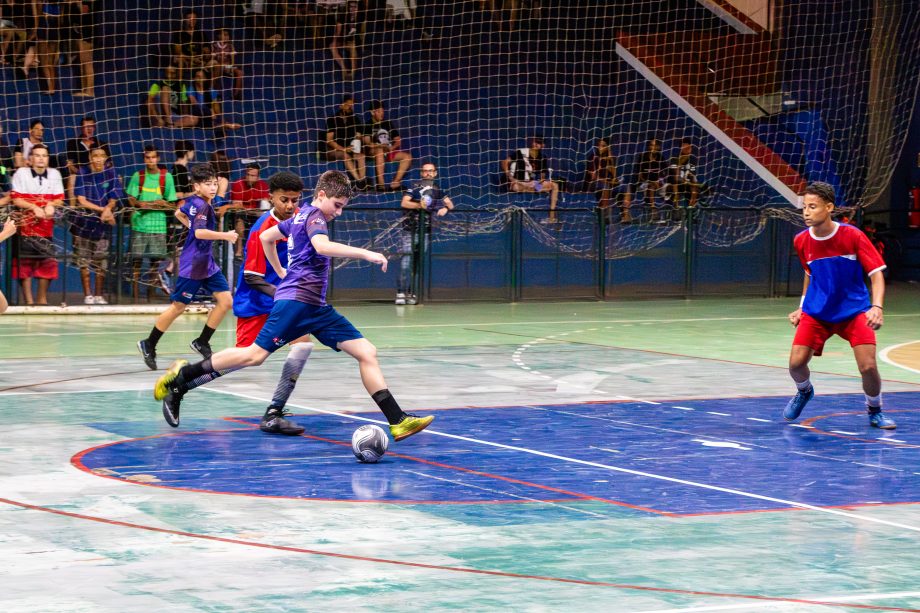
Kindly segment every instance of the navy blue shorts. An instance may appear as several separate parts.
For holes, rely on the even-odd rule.
[[[200,290],[213,294],[230,291],[227,279],[222,272],[218,272],[207,278],[198,280],[186,278],[181,276],[177,278],[175,289],[170,297],[173,302],[177,302],[189,304]]]
[[[339,352],[338,342],[363,338],[362,334],[342,315],[329,305],[319,306],[293,300],[280,300],[275,302],[269,317],[254,343],[271,354],[289,342],[310,333],[323,344]]]

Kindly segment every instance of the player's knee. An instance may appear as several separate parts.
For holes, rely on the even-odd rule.
[[[860,374],[864,375],[877,373],[877,363],[875,359],[868,359],[860,361],[857,365]]]

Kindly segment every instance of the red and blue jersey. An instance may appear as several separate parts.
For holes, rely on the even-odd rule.
[[[881,256],[863,232],[852,225],[836,223],[834,231],[826,237],[815,237],[811,228],[796,235],[794,245],[805,272],[809,275],[809,283],[802,308],[803,312],[821,321],[832,323],[846,321],[871,308],[869,293],[864,280],[864,275],[871,275],[886,268]]]
[[[279,224],[272,211],[267,211],[255,223],[250,230],[243,252],[243,270],[238,279],[233,306],[234,314],[238,317],[251,317],[270,313],[274,302],[274,298],[248,285],[245,280],[244,275],[250,273],[264,277],[266,282],[277,287],[281,280],[267,260],[261,240],[261,233]],[[286,239],[282,239],[276,242],[276,249],[282,267],[287,268],[288,262],[288,244]]]

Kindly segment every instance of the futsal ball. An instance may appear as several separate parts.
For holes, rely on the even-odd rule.
[[[359,462],[366,463],[375,463],[384,455],[388,447],[389,440],[387,434],[379,426],[373,425],[363,425],[353,432],[352,443],[352,449],[355,456]]]

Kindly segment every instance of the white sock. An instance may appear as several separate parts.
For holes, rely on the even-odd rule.
[[[812,385],[809,378],[802,382],[794,381],[796,386],[799,391],[805,391],[812,387]]]
[[[875,408],[881,408],[881,391],[878,396],[874,396],[865,395],[866,403],[868,407]]]

